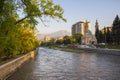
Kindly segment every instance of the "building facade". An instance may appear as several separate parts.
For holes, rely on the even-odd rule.
[[[77,33],[81,33],[84,37],[85,34],[89,32],[91,26],[90,25],[90,21],[89,23],[86,19],[86,21],[82,21],[75,23],[72,27],[72,35],[76,34]]]
[[[51,40],[50,36],[45,36],[44,39],[45,42],[49,42]]]
[[[105,27],[100,30],[104,35],[104,32],[107,32],[109,30],[111,33],[112,31],[112,27],[111,27],[107,26],[109,27]]]
[[[81,43],[84,44],[92,44],[90,43],[95,42],[95,38],[93,34],[92,36],[92,32],[90,30],[91,26],[89,21],[88,23],[87,19],[86,21],[82,21],[78,22],[73,25],[72,26],[72,35],[79,33],[83,34],[82,35],[82,36],[81,40],[82,38]]]

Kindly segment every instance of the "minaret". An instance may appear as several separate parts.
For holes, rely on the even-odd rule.
[[[97,19],[95,25],[95,30],[99,30],[99,25]]]
[[[96,19],[95,28],[95,36],[97,40],[97,44],[98,43],[100,42],[99,29],[98,21]]]

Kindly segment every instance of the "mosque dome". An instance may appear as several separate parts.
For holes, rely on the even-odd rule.
[[[88,34],[91,35],[92,35],[92,33],[89,29]]]

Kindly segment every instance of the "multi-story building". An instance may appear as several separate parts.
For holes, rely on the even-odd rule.
[[[82,38],[81,43],[84,44],[89,44],[93,42],[94,40],[95,42],[95,38],[93,34],[92,36],[92,32],[90,30],[90,26],[91,28],[90,21],[89,23],[86,19],[86,21],[82,21],[78,22],[72,26],[72,35],[79,33],[83,34],[82,35]]]
[[[86,21],[82,21],[78,22],[72,26],[72,35],[76,34],[77,33],[81,33],[84,37],[85,34],[89,32],[90,28],[90,21],[89,23],[86,19]]]
[[[111,33],[112,31],[112,27],[107,27],[103,28],[99,31],[103,32],[101,33],[108,32],[108,29]]]

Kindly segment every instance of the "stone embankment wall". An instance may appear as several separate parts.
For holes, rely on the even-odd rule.
[[[18,58],[4,64],[0,66],[0,80],[4,80],[12,73],[23,64],[23,63],[31,58],[34,58],[36,52],[34,51],[32,51]]]

